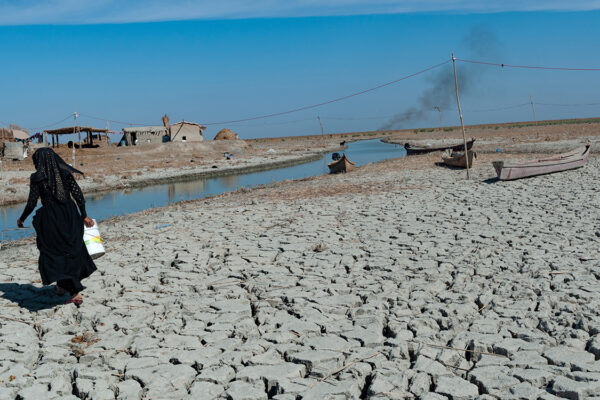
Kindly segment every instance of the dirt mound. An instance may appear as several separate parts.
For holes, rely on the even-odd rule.
[[[231,130],[226,128],[218,132],[214,139],[215,140],[239,140],[239,139],[238,135]]]

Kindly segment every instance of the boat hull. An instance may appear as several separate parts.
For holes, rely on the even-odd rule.
[[[496,171],[499,180],[512,180],[542,175],[565,171],[582,167],[587,161],[590,150],[590,144],[585,146],[564,154],[558,155],[544,159],[517,163],[511,163],[504,161],[496,161],[492,163]]]
[[[456,145],[436,147],[425,147],[411,146],[408,142],[404,146],[408,155],[412,155],[425,154],[433,152],[450,150],[453,151],[464,151],[464,142]],[[475,139],[471,139],[471,140],[467,142],[467,149],[470,150],[474,143]]]
[[[329,169],[332,174],[344,172],[348,172],[354,169],[354,163],[349,160],[348,159],[345,154],[339,159],[328,164]]]
[[[443,156],[442,159],[444,164],[455,167],[465,168],[467,167],[466,163],[466,159],[464,153],[458,153],[454,152],[451,156]],[[473,167],[473,159],[477,156],[475,152],[470,150],[468,153],[469,163],[469,167]]]

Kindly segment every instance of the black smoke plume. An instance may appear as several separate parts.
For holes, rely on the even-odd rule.
[[[430,80],[430,86],[417,98],[417,104],[395,115],[378,129],[386,130],[403,127],[406,123],[424,120],[433,112],[441,112],[456,106],[454,76],[451,64],[445,64]],[[477,59],[487,59],[498,54],[498,42],[494,33],[487,26],[473,26],[463,38],[462,42],[468,51],[462,58],[471,57]],[[457,66],[457,76],[459,91],[461,95],[467,94],[481,79],[485,71],[483,67],[459,62]]]

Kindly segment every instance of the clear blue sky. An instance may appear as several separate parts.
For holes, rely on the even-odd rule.
[[[3,53],[0,80],[0,125],[15,123],[29,129],[56,122],[74,112],[116,120],[159,125],[161,116],[166,112],[174,123],[182,119],[204,123],[250,117],[318,103],[384,83],[449,59],[453,50],[458,57],[513,64],[600,68],[600,36],[598,3],[581,2],[581,11],[508,11],[485,8],[485,2],[467,2],[454,10],[409,8],[393,8],[389,6],[413,2],[379,1],[377,7],[344,6],[344,1],[331,1],[323,13],[301,4],[294,9],[270,11],[267,5],[264,9],[216,10],[206,15],[191,7],[188,14],[183,5],[164,18],[172,21],[128,22],[161,20],[161,10],[138,15],[113,3],[113,9],[64,11],[44,14],[42,6],[26,0],[27,7],[16,7],[0,0],[0,41]],[[600,103],[600,72],[573,72],[505,69],[456,63],[465,87],[461,93],[466,124],[533,119],[530,106],[494,111],[478,111],[527,103],[531,94],[535,103]],[[207,136],[211,138],[220,128],[229,127],[245,138],[320,133],[316,115],[322,118],[326,132],[344,132],[376,129],[386,124],[396,114],[424,104],[420,99],[443,74],[444,81],[451,73],[451,63],[442,68],[349,100],[276,118],[208,127]],[[599,116],[600,106],[547,106],[539,104],[536,108],[538,119]],[[440,125],[438,113],[427,107],[419,117],[397,123],[393,127],[408,128]],[[443,125],[458,124],[455,99],[442,112]],[[105,122],[82,117],[79,122],[104,128]],[[111,123],[111,129],[119,130],[123,125]]]

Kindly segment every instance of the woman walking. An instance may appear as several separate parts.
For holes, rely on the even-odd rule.
[[[86,214],[84,197],[79,186],[73,177],[73,173],[84,174],[67,164],[51,148],[40,148],[33,155],[33,161],[37,171],[30,176],[30,190],[26,207],[17,222],[19,227],[23,227],[23,223],[36,206],[38,198],[41,198],[42,206],[33,217],[33,223],[37,236],[37,246],[40,252],[39,266],[42,282],[46,286],[56,281],[56,291],[60,296],[67,290],[71,296],[67,303],[82,304],[81,292],[84,288],[80,281],[91,275],[97,268],[88,253],[83,240],[84,224],[90,228],[94,223]],[[77,204],[78,213],[73,198]]]

